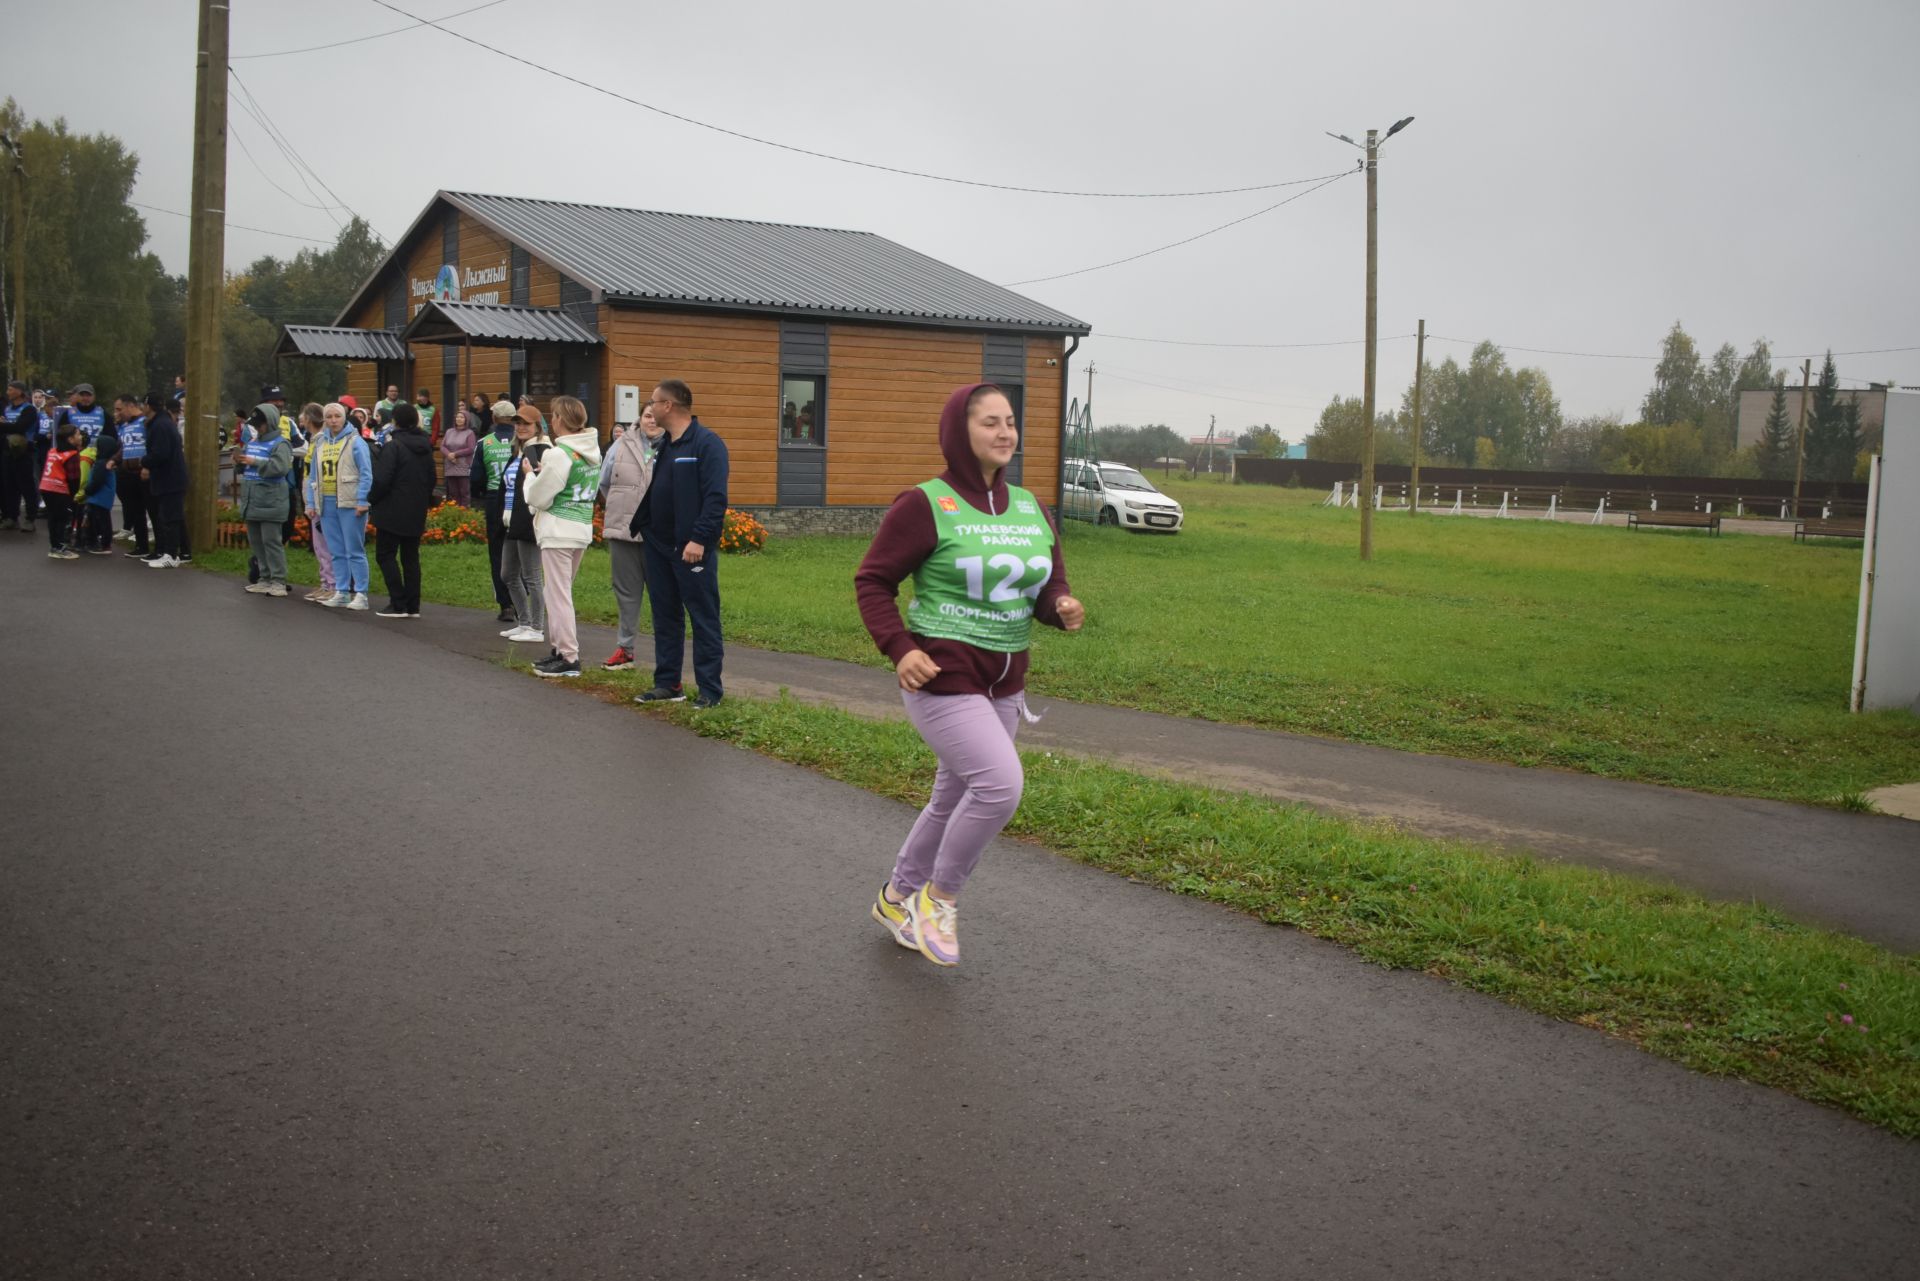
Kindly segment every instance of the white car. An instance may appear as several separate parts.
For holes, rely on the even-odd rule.
[[[1178,532],[1183,524],[1184,510],[1176,500],[1158,491],[1141,472],[1125,464],[1069,459],[1064,464],[1062,510],[1067,516],[1141,532]]]

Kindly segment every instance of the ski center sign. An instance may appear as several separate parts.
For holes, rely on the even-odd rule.
[[[463,301],[475,303],[498,304],[502,301],[503,287],[509,284],[510,274],[509,264],[503,259],[497,266],[461,269],[455,264],[443,264],[433,279],[411,278],[409,284],[413,302],[412,312],[417,314],[426,301]]]

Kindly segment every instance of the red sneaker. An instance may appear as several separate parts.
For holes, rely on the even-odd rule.
[[[634,666],[634,655],[626,647],[619,647],[603,664],[605,670],[631,670]]]

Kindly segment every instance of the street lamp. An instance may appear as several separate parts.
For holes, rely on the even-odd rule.
[[[1364,418],[1360,499],[1361,529],[1361,560],[1372,560],[1372,520],[1374,491],[1375,427],[1375,376],[1377,349],[1377,161],[1379,148],[1384,139],[1378,130],[1368,129],[1364,147],[1344,134],[1328,135],[1364,151],[1367,180],[1367,250],[1366,255],[1365,362],[1363,392],[1363,412]],[[1389,138],[1412,123],[1414,116],[1401,119],[1388,128],[1384,136]]]

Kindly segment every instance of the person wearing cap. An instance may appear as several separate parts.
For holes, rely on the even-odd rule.
[[[17,379],[7,383],[5,404],[0,410],[0,530],[22,530],[32,534],[38,501],[36,461],[38,441],[45,430],[38,409],[29,397],[26,382]]]
[[[135,544],[126,554],[143,559],[149,554],[149,512],[146,486],[140,477],[146,453],[146,412],[141,397],[125,393],[115,399],[114,412],[120,444],[121,465],[118,469],[117,488],[122,511],[122,528],[118,537]]]
[[[474,459],[472,479],[473,495],[483,509],[493,589],[497,606],[497,621],[516,625],[520,622],[512,605],[511,594],[502,572],[502,558],[508,534],[505,511],[505,486],[508,468],[515,460],[515,436],[516,406],[504,397],[491,407],[492,430],[480,440]]]
[[[61,411],[58,421],[70,423],[78,429],[87,445],[93,444],[107,423],[106,408],[96,402],[95,390],[92,384],[83,382],[76,385],[71,391],[69,405]]]

